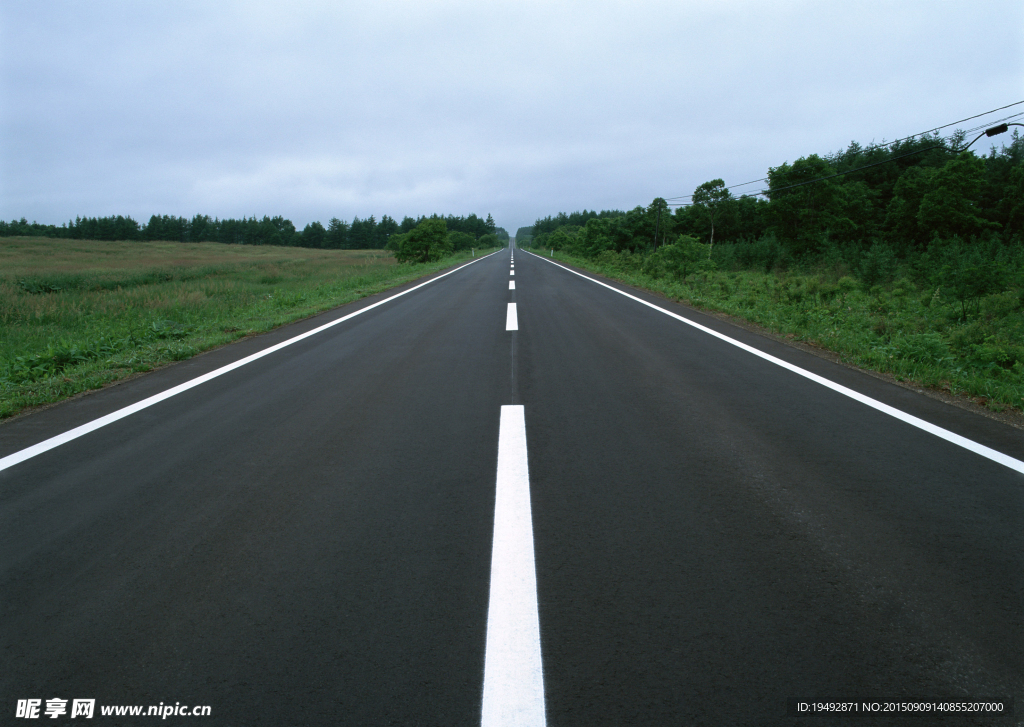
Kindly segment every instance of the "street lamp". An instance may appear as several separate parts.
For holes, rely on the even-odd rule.
[[[1024,124],[1016,123],[1003,123],[985,130],[961,151],[965,151],[983,136],[991,137],[1008,131],[1009,126],[1020,126],[1024,127]]]

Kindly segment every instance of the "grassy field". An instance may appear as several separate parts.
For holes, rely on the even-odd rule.
[[[202,351],[309,316],[437,271],[471,256],[466,252],[433,264],[397,264],[390,252],[375,250],[322,250],[265,246],[238,246],[213,243],[79,241],[29,237],[0,238],[0,420],[31,407],[50,403],[172,361],[186,359]]]
[[[718,271],[694,273],[683,279],[667,276],[657,277],[644,273],[638,255],[603,253],[595,260],[578,259],[556,251],[554,258],[703,309],[722,312],[755,323],[777,334],[835,352],[847,363],[892,375],[899,380],[965,397],[996,412],[1024,409],[1024,289],[1019,286],[979,299],[976,312],[964,317],[962,309],[933,286],[919,285],[905,276],[870,288],[835,267],[813,271]]]

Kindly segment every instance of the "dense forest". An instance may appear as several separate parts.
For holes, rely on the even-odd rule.
[[[533,227],[519,227],[516,232],[515,238],[520,244],[526,245],[533,235]]]
[[[964,133],[958,132],[947,138],[928,134],[887,145],[865,147],[852,142],[846,150],[822,156],[815,154],[770,169],[761,190],[736,196],[719,178],[705,183],[677,203],[661,198],[629,211],[576,212],[538,219],[534,226],[516,233],[535,248],[560,250],[589,259],[607,251],[646,256],[665,244],[703,244],[707,259],[730,268],[787,266],[813,264],[823,256],[842,257],[853,271],[868,274],[879,269],[870,259],[905,260],[953,242],[998,254],[1001,248],[1024,246],[1024,139],[1016,129],[1009,143],[982,156],[963,150]]]
[[[333,217],[326,226],[319,222],[312,222],[299,232],[291,221],[279,216],[262,218],[220,219],[198,214],[192,218],[153,215],[147,224],[140,224],[129,216],[78,218],[60,226],[26,222],[24,218],[10,222],[0,221],[0,236],[37,236],[72,239],[115,240],[166,240],[186,242],[218,242],[232,244],[293,246],[326,249],[384,249],[393,234],[409,232],[427,219],[442,219],[450,233],[462,233],[475,241],[485,235],[494,235],[501,241],[507,241],[510,235],[502,228],[497,227],[491,215],[481,218],[475,214],[464,216],[404,217],[400,224],[386,214],[378,222],[373,215],[365,219],[354,218],[351,224]]]

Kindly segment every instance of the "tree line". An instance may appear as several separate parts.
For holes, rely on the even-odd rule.
[[[354,218],[351,223],[333,217],[326,226],[318,221],[309,223],[300,232],[291,221],[280,216],[259,218],[220,219],[198,214],[192,218],[153,214],[148,223],[142,224],[128,216],[80,217],[61,225],[30,223],[24,218],[7,222],[0,220],[0,237],[17,236],[38,236],[69,239],[149,241],[212,242],[231,244],[292,246],[327,249],[384,249],[393,235],[409,233],[426,220],[442,220],[450,233],[459,233],[476,241],[484,235],[493,235],[501,242],[508,241],[509,234],[503,228],[497,227],[491,215],[482,218],[475,214],[463,216],[433,214],[416,218],[405,216],[400,223],[384,214],[379,221],[372,215],[366,219]],[[464,244],[465,238],[458,237],[457,241]]]
[[[884,245],[897,256],[927,249],[933,242],[955,238],[966,243],[1022,244],[1024,240],[1024,138],[1015,130],[1011,142],[980,156],[962,149],[964,136],[960,131],[948,139],[928,134],[889,145],[863,147],[854,141],[844,151],[823,155],[814,154],[769,169],[763,192],[736,196],[720,178],[699,185],[687,203],[674,207],[663,197],[629,211],[576,212],[538,219],[533,227],[516,232],[536,248],[563,250],[588,258],[606,251],[644,253],[686,237],[706,245],[770,243],[782,257],[804,262],[838,248],[852,256]]]

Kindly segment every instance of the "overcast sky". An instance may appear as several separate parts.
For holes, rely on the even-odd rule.
[[[628,209],[658,197],[688,194],[700,183],[720,176],[730,185],[764,176],[769,166],[862,143],[898,138],[1024,99],[1024,4],[1020,0],[860,2],[794,1],[552,2],[237,2],[50,2],[6,0],[0,6],[0,217],[58,224],[76,216],[127,214],[143,222],[152,214],[229,216],[284,215],[297,224],[358,216],[489,213],[511,233],[540,216],[582,209]],[[990,116],[993,120],[1024,109],[1020,106]]]

